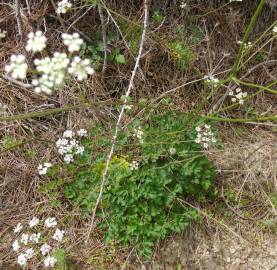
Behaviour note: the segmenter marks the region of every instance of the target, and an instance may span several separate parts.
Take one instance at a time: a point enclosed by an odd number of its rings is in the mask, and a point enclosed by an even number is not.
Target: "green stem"
[[[50,109],[39,112],[33,112],[22,114],[7,116],[2,116],[0,117],[0,121],[11,121],[24,120],[32,118],[42,117],[54,114],[71,111],[80,109],[84,109],[89,107],[101,105],[112,105],[110,104],[117,105],[122,105],[123,103],[122,101],[118,102],[112,102],[109,100],[107,101],[94,102],[88,103],[84,103],[71,106],[67,106],[59,108]]]
[[[235,102],[237,103],[234,103],[228,106],[222,108],[215,112],[213,113],[218,113],[231,109],[240,105],[239,102]],[[244,100],[248,100],[256,96],[263,91],[261,88],[260,90],[253,94],[246,97]]]
[[[273,94],[277,94],[277,90],[274,90],[269,88],[265,86],[260,85],[252,83],[248,83],[248,82],[241,81],[235,78],[233,78],[233,82],[234,81],[240,84],[251,87],[261,89],[268,92]]]
[[[86,104],[81,104],[72,106],[68,106],[60,108],[49,109],[41,112],[32,112],[23,114],[7,116],[0,117],[0,121],[8,121],[25,120],[30,118],[43,117],[49,115],[55,114],[68,111],[79,109],[91,106],[91,104],[85,103]]]
[[[256,122],[274,121],[277,121],[277,115],[273,115],[275,116],[262,117],[250,118],[224,118],[212,116],[203,116],[204,119],[212,120],[222,122],[230,122],[239,123]]]
[[[248,40],[251,33],[253,29],[258,17],[262,10],[266,2],[266,0],[261,0],[255,12],[250,21],[249,25],[248,25],[245,33],[241,44],[240,45],[239,51],[236,58],[235,63],[232,69],[231,73],[231,77],[235,77],[239,68],[240,63],[243,55],[245,45]]]

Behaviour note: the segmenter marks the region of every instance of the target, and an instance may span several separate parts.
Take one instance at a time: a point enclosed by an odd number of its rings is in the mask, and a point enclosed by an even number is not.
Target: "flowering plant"
[[[18,236],[12,245],[13,250],[17,253],[17,261],[20,267],[26,267],[30,261],[38,261],[39,265],[43,260],[43,264],[45,268],[50,268],[55,266],[58,261],[55,255],[56,252],[59,251],[62,244],[65,231],[57,228],[58,223],[55,217],[46,218],[44,221],[37,218],[38,217],[34,217],[26,224],[18,223],[14,229],[14,233]]]
[[[187,118],[184,114],[172,112],[160,115],[152,113],[146,117],[148,122],[136,121],[119,135],[116,154],[112,157],[108,173],[108,181],[98,214],[99,226],[104,229],[107,241],[116,241],[125,245],[133,244],[138,252],[145,256],[150,256],[154,243],[162,239],[171,232],[179,232],[192,221],[198,218],[197,210],[180,205],[178,199],[205,201],[214,192],[212,186],[214,174],[213,166],[202,152],[201,144],[197,142],[195,127],[186,129]],[[101,148],[102,152],[94,151],[95,145],[87,146],[87,154],[76,160],[75,167],[78,166],[78,171],[66,163],[62,172],[63,176],[59,175],[58,179],[65,178],[72,178],[70,182],[57,185],[57,189],[63,192],[65,197],[73,202],[73,207],[79,206],[83,211],[84,215],[91,214],[99,193],[99,189],[105,164],[105,149],[110,147],[110,139],[103,133],[102,128],[98,125],[90,132],[89,136],[93,136],[97,142],[97,147]],[[209,130],[206,137],[210,136],[209,147],[214,139],[210,126],[206,126]],[[71,177],[66,177],[67,173]]]
[[[70,74],[77,78],[77,80],[81,81],[88,78],[88,75],[94,74],[94,70],[92,67],[89,59],[82,59],[78,56],[74,56],[72,60],[72,54],[80,51],[83,42],[78,33],[69,34],[65,33],[61,36],[65,46],[68,48],[69,54],[57,52],[54,52],[52,57],[36,58],[34,60],[34,65],[37,69],[33,70],[28,66],[25,56],[20,54],[11,56],[10,63],[5,68],[6,72],[10,74],[12,78],[22,80],[27,78],[27,74],[33,78],[31,82],[36,93],[41,93],[50,94],[64,85],[66,79]],[[28,38],[26,46],[26,51],[36,53],[40,53],[47,47],[47,37],[40,31],[28,33]]]

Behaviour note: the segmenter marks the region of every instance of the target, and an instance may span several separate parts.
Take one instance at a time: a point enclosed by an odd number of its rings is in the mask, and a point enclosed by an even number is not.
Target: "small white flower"
[[[214,143],[216,142],[216,140],[211,129],[211,126],[206,124],[199,126],[195,128],[195,129],[197,133],[195,141],[195,143],[200,144],[206,149],[211,145],[211,142]]]
[[[205,77],[204,75],[204,80],[206,80],[206,82],[215,86],[217,86],[219,82],[219,79],[216,78],[212,75],[206,75]]]
[[[182,1],[180,5],[181,10],[182,9],[186,8],[187,4],[186,5],[185,1]]]
[[[141,143],[143,143],[143,137],[144,133],[140,126],[138,127],[134,130],[134,135],[133,136],[137,138],[140,142]]]
[[[5,70],[7,73],[11,73],[12,78],[17,79],[25,79],[28,68],[28,66],[26,62],[26,59],[24,55],[12,55],[10,59],[11,60],[10,64],[9,64],[5,66]]]
[[[60,242],[61,242],[64,234],[64,231],[57,228],[52,238],[57,241]]]
[[[30,219],[29,225],[31,229],[32,228],[39,224],[39,219],[37,217],[33,217],[31,221]],[[44,166],[46,164],[45,162]]]
[[[0,40],[6,37],[6,35],[7,31],[3,30],[0,29]]]
[[[47,38],[43,35],[42,31],[37,31],[36,33],[32,32],[28,34],[28,39],[27,43],[26,48],[27,51],[38,52],[40,52],[44,50],[46,46]]]
[[[237,41],[237,44],[241,45],[242,43],[244,47],[244,49],[248,49],[252,47],[252,45],[253,47],[252,42],[248,41],[250,42],[244,43],[241,41]]]
[[[63,0],[58,2],[58,6],[56,12],[59,14],[64,14],[68,12],[71,8],[72,7],[72,3],[71,3],[67,0]]]
[[[201,127],[199,126],[194,129],[198,132],[201,131]]]
[[[31,237],[29,239],[31,242],[38,243],[41,235],[40,233],[35,234],[35,233],[29,236]]]
[[[73,139],[69,141],[69,144],[72,148],[77,146],[79,143],[76,139]]]
[[[40,249],[42,255],[44,256],[48,253],[50,252],[51,248],[51,246],[46,243],[42,245]]]
[[[25,245],[27,245],[28,244],[29,236],[28,234],[22,234],[21,239],[20,241]]]
[[[64,138],[60,138],[62,139],[58,139],[57,143],[56,141],[56,146],[58,147],[62,146],[66,146],[68,144],[68,140]]]
[[[44,175],[47,173],[47,169],[45,166],[44,168],[42,164],[40,164],[37,169],[38,169],[39,176],[40,175]]]
[[[21,231],[23,227],[24,226],[20,223],[18,223],[14,229],[14,233],[17,233]]]
[[[134,170],[138,170],[139,168],[139,162],[134,160],[135,161],[132,161],[130,165],[130,169],[133,171]]]
[[[83,154],[85,149],[84,146],[82,146],[78,145],[76,148],[76,152],[74,153],[81,155]]]
[[[20,249],[20,245],[18,240],[15,240],[12,246],[14,251],[18,251]]]
[[[56,259],[52,256],[47,256],[44,260],[44,266],[47,267],[54,267],[55,263],[56,263]]]
[[[45,221],[45,226],[49,228],[51,227],[55,227],[57,224],[56,218],[54,217],[50,217],[52,218],[47,218]]]
[[[81,129],[77,131],[78,136],[83,137],[87,137],[88,136],[87,131],[88,130],[82,129]]]
[[[81,81],[88,78],[88,75],[90,75],[94,74],[94,70],[90,65],[90,60],[88,59],[80,60],[82,59],[78,56],[75,56],[72,61],[70,67],[68,68],[68,72],[78,78],[76,79],[80,81]]]
[[[237,102],[242,105],[244,104],[244,98],[248,97],[247,96],[247,92],[242,92],[242,89],[238,87],[237,89],[236,87],[235,93],[232,91],[229,92],[230,97],[231,95],[231,100],[233,103]]]
[[[273,28],[273,32],[276,33],[277,33],[277,26],[274,26]]]
[[[64,161],[68,164],[74,161],[73,155],[71,154],[66,154],[64,157]]]
[[[67,47],[69,51],[70,52],[79,51],[81,47],[82,43],[83,45],[83,40],[81,39],[79,34],[78,33],[74,33],[71,35],[72,34],[63,33],[62,36],[63,42]]]
[[[31,248],[27,249],[25,252],[25,256],[27,259],[31,259],[35,254],[34,250]]]
[[[63,137],[66,138],[72,138],[74,136],[74,132],[71,130],[67,130],[63,133]]]
[[[34,63],[38,72],[41,73],[41,77],[32,80],[32,84],[35,88],[34,90],[38,93],[43,92],[47,94],[52,94],[52,89],[57,88],[62,86],[65,80],[65,73],[70,61],[66,54],[64,53],[55,52],[53,58],[46,57],[42,59],[34,59]]]
[[[126,105],[125,103],[124,108],[126,111],[131,111],[133,107],[133,105]]]
[[[169,150],[170,155],[175,155],[176,153],[176,148],[171,147]]]
[[[26,266],[27,260],[26,256],[24,255],[26,254],[20,254],[18,257],[17,261],[20,266],[22,267]]]
[[[40,164],[37,169],[38,169],[39,176],[40,175],[45,175],[50,167],[52,166],[52,164],[48,162],[43,163],[45,164]]]

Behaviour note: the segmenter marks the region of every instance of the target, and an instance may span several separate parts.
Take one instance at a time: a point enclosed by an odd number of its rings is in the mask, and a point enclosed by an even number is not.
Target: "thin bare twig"
[[[6,80],[7,80],[12,83],[19,86],[27,89],[31,89],[32,87],[32,85],[31,84],[27,84],[22,82],[10,77],[9,76],[4,74],[0,74],[0,80],[1,78],[1,77]]]
[[[22,20],[20,12],[20,5],[19,0],[15,0],[15,13],[17,24],[18,32],[22,43],[23,39],[23,35],[22,24]]]
[[[71,23],[67,29],[67,33],[69,31],[71,27],[72,27],[80,20],[95,6],[91,5],[83,14],[78,17]]]
[[[102,69],[102,73],[104,73],[106,69],[107,65],[107,55],[108,57],[107,50],[107,38],[106,29],[106,25],[103,12],[101,5],[98,5],[98,10],[101,22],[102,39],[103,42],[104,56],[103,64]]]
[[[101,0],[101,3],[102,5],[105,9],[109,17],[114,24],[117,29],[117,30],[123,41],[125,46],[128,50],[131,56],[135,59],[135,57],[131,50],[131,49],[122,32],[119,25],[118,24],[112,15],[109,9],[104,2],[104,1]],[[142,77],[145,82],[145,77],[140,67],[139,66],[139,70],[141,77],[142,75]],[[142,55],[141,59],[143,57]]]
[[[98,195],[96,203],[92,213],[92,216],[89,229],[87,234],[86,243],[88,242],[94,223],[95,218],[98,207],[103,195],[104,189],[106,183],[109,166],[115,149],[115,146],[119,132],[122,118],[123,118],[124,113],[127,102],[134,84],[134,79],[137,71],[139,67],[140,59],[142,54],[146,33],[146,31],[148,23],[148,0],[144,0],[144,24],[139,49],[134,68],[131,74],[131,78],[130,79],[128,88],[125,94],[124,102],[119,115],[116,125],[115,132],[113,138],[112,145],[109,153],[107,157],[106,163],[104,171],[102,175],[102,181],[101,183],[99,195]]]

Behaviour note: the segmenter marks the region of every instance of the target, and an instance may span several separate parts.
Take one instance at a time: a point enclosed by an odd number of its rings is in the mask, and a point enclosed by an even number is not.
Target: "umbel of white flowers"
[[[244,104],[244,100],[247,96],[247,92],[243,92],[241,88],[236,88],[235,91],[229,91],[229,96],[231,96],[231,101],[234,102],[232,103],[237,102],[242,105]]]
[[[14,229],[14,233],[19,237],[13,242],[12,247],[13,251],[17,253],[17,261],[19,265],[23,268],[27,266],[28,261],[35,257],[39,260],[43,259],[43,263],[45,268],[52,268],[56,265],[57,259],[53,255],[55,251],[63,241],[65,231],[55,227],[59,224],[58,223],[55,217],[49,217],[44,220],[44,225],[46,229],[39,232],[37,231],[42,229],[42,225],[43,221],[38,219],[37,217],[33,217],[29,222],[27,226],[24,226],[19,222]],[[20,234],[23,229],[25,233]]]
[[[58,2],[58,6],[56,12],[59,14],[64,14],[68,12],[71,8],[72,7],[72,3],[69,1],[67,0],[63,0]]]
[[[94,70],[91,66],[91,63],[89,59],[82,59],[78,56],[74,56],[72,60],[66,53],[54,52],[52,57],[36,58],[34,60],[34,64],[37,70],[30,70],[27,63],[24,55],[11,55],[10,62],[5,68],[6,72],[10,74],[13,79],[25,79],[29,70],[31,74],[35,74],[32,79],[32,84],[36,93],[40,93],[51,94],[56,89],[62,87],[65,83],[65,81],[69,74],[74,76],[79,81],[87,79],[89,75],[94,74]],[[28,38],[26,46],[26,51],[34,53],[42,52],[47,47],[47,39],[41,31],[33,32],[28,34]],[[69,34],[65,33],[62,35],[62,39],[70,54],[79,52],[83,42],[78,33]]]
[[[210,147],[212,143],[216,143],[216,139],[211,129],[211,126],[206,124],[198,126],[195,128],[197,135],[195,141],[197,143],[204,147],[206,149]]]

